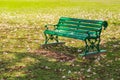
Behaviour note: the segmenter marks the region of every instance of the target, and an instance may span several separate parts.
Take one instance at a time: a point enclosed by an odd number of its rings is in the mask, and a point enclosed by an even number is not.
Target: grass
[[[32,1],[24,0],[16,0],[7,1],[9,0],[1,0],[0,3],[0,79],[3,80],[81,80],[119,80],[120,78],[119,73],[120,75],[120,68],[119,70],[120,64],[120,12],[120,6],[119,5],[120,1],[118,0],[108,0],[104,1],[104,0],[99,1],[95,0],[61,0],[55,1],[57,0],[44,0],[46,1],[40,0],[35,0],[37,1],[31,0]],[[107,51],[106,56],[101,57],[99,61],[99,57],[94,60],[84,60],[77,56],[78,54],[77,50],[84,47],[84,46],[83,42],[72,39],[60,38],[62,40],[66,42],[66,46],[53,47],[49,49],[45,50],[41,49],[40,46],[44,41],[44,37],[43,33],[44,29],[44,25],[49,23],[53,24],[57,23],[58,19],[62,16],[65,16],[78,18],[95,19],[106,20],[110,23],[109,24],[108,28],[104,31],[102,32],[102,36],[101,47],[106,49]],[[56,55],[57,56],[52,56],[52,54]]]

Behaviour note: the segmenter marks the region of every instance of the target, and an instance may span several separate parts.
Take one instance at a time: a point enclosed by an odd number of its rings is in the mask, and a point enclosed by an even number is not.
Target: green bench
[[[84,56],[91,54],[95,54],[98,53],[105,52],[105,50],[100,50],[100,44],[101,38],[100,40],[101,32],[102,30],[107,28],[108,24],[106,21],[98,20],[93,20],[83,19],[71,18],[65,17],[61,17],[56,25],[49,25],[51,24],[45,25],[46,29],[44,32],[45,38],[45,43],[43,44],[49,44],[48,42],[49,40],[53,40],[57,41],[54,43],[59,43],[58,36],[66,37],[68,38],[72,38],[84,41],[85,43],[85,49],[83,53],[79,55]],[[50,26],[53,26],[53,29],[50,29]]]

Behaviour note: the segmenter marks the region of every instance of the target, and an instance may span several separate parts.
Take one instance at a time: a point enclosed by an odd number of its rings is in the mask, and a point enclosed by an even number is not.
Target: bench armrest
[[[49,28],[48,26],[53,26],[54,28],[55,29],[57,25],[50,24],[46,24],[48,25],[45,25],[46,30],[50,29]]]

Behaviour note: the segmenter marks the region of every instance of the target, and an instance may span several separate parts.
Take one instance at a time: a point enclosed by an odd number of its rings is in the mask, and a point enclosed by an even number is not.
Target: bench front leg
[[[57,35],[53,35],[47,34],[44,33],[45,37],[45,41],[44,44],[47,44],[49,40],[55,40],[57,44],[59,42],[58,37]]]
[[[48,36],[46,36],[48,35],[44,33],[45,37],[45,41],[44,44],[47,44],[49,40]]]
[[[85,51],[81,54],[79,55],[84,56],[91,54],[95,54],[103,52],[106,52],[106,50],[100,50],[100,40],[101,42],[100,36],[99,38],[93,39],[86,39],[85,42],[86,47],[85,45]]]

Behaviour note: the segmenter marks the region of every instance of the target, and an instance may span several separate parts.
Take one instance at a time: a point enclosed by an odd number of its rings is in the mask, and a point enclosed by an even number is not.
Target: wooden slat
[[[79,21],[59,21],[59,24],[70,24],[75,25],[79,25]]]
[[[77,25],[65,24],[58,24],[58,27],[66,27],[75,28],[79,28],[79,26]]]
[[[81,29],[91,31],[97,31],[101,29],[99,28],[94,28],[82,26],[80,26],[79,29]]]
[[[80,22],[90,23],[97,24],[102,24],[103,21],[99,20],[90,20],[84,19],[80,19]]]
[[[80,23],[79,26],[87,26],[92,27],[95,28],[93,27],[99,28],[103,27],[102,26],[98,24],[85,23]]]
[[[57,30],[61,30],[72,31],[77,30],[75,28],[65,27],[58,27]]]

